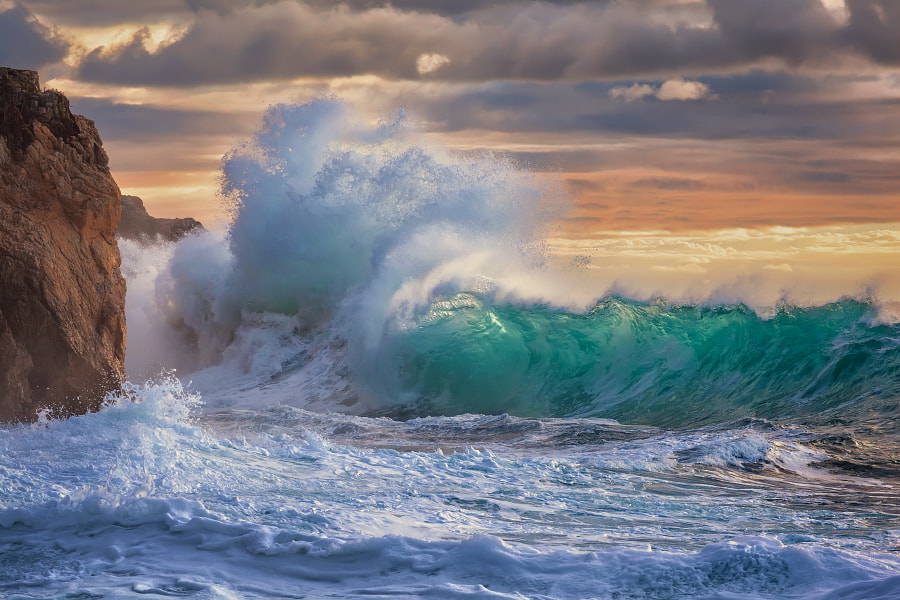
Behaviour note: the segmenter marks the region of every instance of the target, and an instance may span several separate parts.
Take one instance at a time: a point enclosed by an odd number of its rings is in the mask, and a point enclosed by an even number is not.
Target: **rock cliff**
[[[119,190],[109,171],[107,156],[93,121],[71,113],[68,100],[57,91],[40,91],[37,72],[0,68],[0,421],[31,421],[42,411],[62,417],[98,409],[106,392],[117,389],[124,376],[125,336],[125,287],[115,235],[121,209]]]
[[[141,197],[123,195],[122,199],[122,214],[118,226],[117,235],[123,238],[144,242],[151,242],[159,238],[168,241],[178,241],[192,231],[203,229],[202,223],[192,218],[157,218],[150,216],[144,206]]]

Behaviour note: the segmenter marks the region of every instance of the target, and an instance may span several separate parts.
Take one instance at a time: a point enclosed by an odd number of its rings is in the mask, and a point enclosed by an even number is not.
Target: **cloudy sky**
[[[669,231],[835,226],[894,233],[900,218],[900,0],[423,0],[91,0],[0,0],[0,65],[39,69],[43,83],[67,93],[75,111],[95,119],[110,155],[112,171],[124,192],[140,195],[157,216],[197,216],[208,221],[217,210],[216,173],[223,153],[254,129],[267,105],[332,93],[377,117],[404,108],[429,135],[455,148],[506,154],[526,169],[564,178],[576,205],[559,229],[562,237],[591,240],[611,231]]]

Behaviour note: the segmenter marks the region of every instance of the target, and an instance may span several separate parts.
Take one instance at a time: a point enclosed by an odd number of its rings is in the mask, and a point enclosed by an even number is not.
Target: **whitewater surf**
[[[700,301],[666,294],[636,299],[592,283],[585,263],[560,265],[547,243],[553,222],[566,211],[565,193],[551,179],[526,174],[499,157],[458,154],[425,142],[403,116],[370,126],[339,100],[323,99],[306,104],[273,106],[255,137],[236,147],[223,159],[222,192],[233,214],[227,232],[195,235],[177,244],[120,243],[128,285],[129,385],[99,413],[0,430],[0,593],[10,598],[194,597],[199,598],[719,598],[888,599],[900,597],[900,515],[897,412],[900,405],[900,325],[885,297],[853,294],[801,305],[782,301],[763,307],[709,297]]]

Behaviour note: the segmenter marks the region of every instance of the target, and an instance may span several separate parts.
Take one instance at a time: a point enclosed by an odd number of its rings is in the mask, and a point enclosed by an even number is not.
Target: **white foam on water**
[[[638,299],[662,297],[673,303],[746,304],[764,315],[779,306],[820,304],[846,297],[877,298],[877,286],[854,283],[808,294],[785,285],[782,271],[760,270],[734,277],[733,269],[724,268],[725,279],[712,273],[696,286],[681,275],[648,267],[661,248],[667,251],[707,250],[722,259],[745,251],[755,257],[753,244],[787,244],[794,233],[810,244],[822,242],[810,232],[712,232],[715,243],[702,243],[688,236],[633,234],[593,242],[605,262],[618,259],[631,270],[626,274],[597,261],[578,269],[565,261],[570,254],[590,251],[592,242],[554,241],[552,257],[546,240],[555,220],[567,213],[570,202],[559,183],[522,173],[512,164],[489,155],[472,158],[424,141],[402,114],[379,124],[365,123],[347,103],[325,97],[305,104],[272,106],[255,135],[229,152],[223,160],[222,193],[233,216],[226,233],[201,232],[175,244],[146,247],[122,241],[124,267],[129,283],[129,374],[139,381],[163,368],[177,369],[182,376],[230,360],[225,351],[244,356],[229,371],[259,371],[260,378],[280,369],[270,361],[247,359],[262,346],[274,346],[283,336],[269,325],[273,314],[291,318],[297,335],[326,337],[330,345],[344,345],[341,358],[354,373],[355,391],[377,409],[385,405],[392,383],[383,379],[384,336],[415,323],[436,302],[460,292],[477,292],[488,302],[551,306],[582,313],[611,293]],[[881,320],[893,323],[891,296],[880,299]],[[263,322],[258,335],[248,331]]]
[[[237,214],[226,234],[200,233],[177,243],[146,247],[122,243],[124,270],[128,278],[129,372],[134,381],[157,375],[156,382],[131,386],[96,414],[0,429],[0,593],[10,597],[135,597],[260,598],[279,597],[586,598],[896,598],[900,589],[893,482],[831,476],[814,464],[828,456],[777,428],[669,432],[590,419],[563,422],[469,415],[420,419],[407,423],[326,413],[348,409],[360,398],[372,409],[407,400],[394,395],[383,340],[408,327],[477,293],[479,301],[587,310],[597,297],[629,286],[580,269],[549,269],[542,240],[563,199],[501,159],[463,157],[422,143],[400,118],[374,127],[362,123],[340,101],[320,100],[306,105],[273,107],[257,135],[225,157],[224,189]],[[699,301],[739,301],[760,281],[750,278],[735,287],[713,287]],[[896,322],[886,304],[873,327]],[[696,289],[665,280],[687,297]],[[674,350],[664,357],[677,367],[683,356]],[[859,494],[879,499],[861,509]],[[181,380],[159,372],[176,366]]]
[[[526,443],[545,429],[520,421],[492,417],[495,434],[461,452],[412,451],[334,444],[326,431],[397,430],[400,424],[387,420],[311,413],[285,408],[262,411],[199,411],[199,399],[172,379],[135,387],[97,413],[66,420],[3,428],[0,438],[0,590],[9,597],[87,593],[112,597],[174,595],[204,598],[257,598],[278,596],[571,598],[576,597],[658,597],[834,598],[837,589],[853,597],[890,598],[900,580],[900,560],[866,520],[879,517],[821,508],[810,514],[807,499],[820,483],[772,466],[773,449],[813,458],[816,454],[798,444],[750,430],[671,434],[636,430],[639,440],[549,447],[538,453]],[[484,431],[485,417],[431,418],[405,426],[411,433],[433,431],[434,439]],[[641,462],[653,454],[669,456],[662,470]],[[801,481],[803,494],[793,501],[789,489]],[[745,463],[763,467],[743,476]],[[620,425],[597,421],[612,434]]]

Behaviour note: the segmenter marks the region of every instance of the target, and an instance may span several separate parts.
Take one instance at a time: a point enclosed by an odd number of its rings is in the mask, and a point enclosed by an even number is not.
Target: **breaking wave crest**
[[[745,416],[772,418],[811,415],[845,406],[866,406],[900,394],[900,326],[880,317],[878,304],[863,300],[843,300],[817,307],[782,306],[764,317],[745,305],[681,305],[675,301],[637,302],[599,291],[591,297],[578,296],[548,264],[543,244],[550,223],[565,212],[567,200],[558,187],[517,171],[513,164],[491,156],[467,157],[422,142],[401,116],[373,127],[365,124],[342,102],[322,99],[303,105],[279,105],[269,110],[257,135],[231,151],[223,161],[222,190],[234,216],[226,234],[206,233],[148,252],[124,246],[125,267],[131,265],[129,323],[147,331],[132,333],[129,374],[139,379],[161,368],[179,368],[180,376],[189,373],[207,402],[284,403],[304,408],[406,417],[471,413],[561,417],[609,417],[635,423],[684,426],[721,422]]]
[[[633,423],[685,426],[722,422],[746,416],[774,419],[813,415],[836,407],[894,398],[900,393],[900,326],[876,323],[874,306],[851,300],[813,308],[784,308],[766,319],[744,306],[668,306],[663,303],[642,303],[616,298],[605,299],[584,315],[546,308],[488,304],[473,294],[461,294],[437,303],[411,327],[396,328],[386,337],[377,357],[387,398],[412,397],[409,409],[413,414],[507,413],[525,416],[580,417],[605,417]]]

